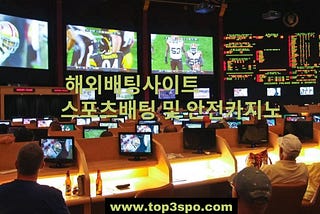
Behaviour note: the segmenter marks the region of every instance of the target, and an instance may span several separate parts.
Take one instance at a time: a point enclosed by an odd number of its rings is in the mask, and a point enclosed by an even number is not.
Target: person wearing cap
[[[239,172],[232,175],[229,180],[232,187],[232,198],[238,198],[238,214],[263,214],[267,208],[270,198],[272,194],[272,188],[271,183],[268,177],[265,173],[258,169],[254,167],[246,167]]]
[[[266,173],[270,180],[271,180],[272,184],[277,183],[286,183],[303,182],[307,183],[309,176],[307,165],[303,163],[297,163],[296,160],[300,153],[302,146],[301,142],[298,137],[292,134],[288,134],[278,138],[279,148],[279,154],[280,160],[275,163],[276,164],[270,165],[262,165],[260,169],[265,173]]]

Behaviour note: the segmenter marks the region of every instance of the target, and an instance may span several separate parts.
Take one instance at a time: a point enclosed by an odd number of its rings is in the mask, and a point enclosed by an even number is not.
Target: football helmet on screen
[[[19,37],[19,33],[16,27],[11,23],[7,21],[0,21],[0,46],[3,52],[7,52],[7,53],[11,54],[15,52],[19,46],[20,41]]]
[[[190,45],[190,49],[192,53],[196,53],[197,51],[197,44],[193,43]]]

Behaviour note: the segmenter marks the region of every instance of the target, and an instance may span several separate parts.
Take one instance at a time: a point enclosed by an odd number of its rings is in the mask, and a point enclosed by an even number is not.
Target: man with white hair
[[[288,134],[282,137],[279,137],[278,141],[279,143],[279,152],[280,160],[275,163],[276,164],[270,165],[264,165],[260,168],[269,178],[272,184],[277,183],[284,183],[303,182],[307,183],[309,175],[307,166],[303,163],[296,163],[296,159],[299,155],[302,147],[301,142],[298,137],[292,134]]]

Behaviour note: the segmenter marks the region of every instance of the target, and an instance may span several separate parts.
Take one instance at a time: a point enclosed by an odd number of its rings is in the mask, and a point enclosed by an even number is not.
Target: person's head
[[[177,132],[178,131],[176,127],[175,126],[171,124],[172,125],[168,125],[164,128],[163,132],[167,133],[168,132]]]
[[[108,131],[103,131],[100,135],[100,137],[106,137],[113,136],[112,132]]]
[[[52,131],[61,131],[62,129],[60,124],[59,121],[54,121],[50,123],[50,125],[49,129]]]
[[[238,198],[238,214],[247,213],[264,213],[265,209],[266,209],[272,193],[272,188],[271,183],[268,177],[265,173],[258,169],[254,167],[247,167],[232,176],[230,181],[232,188],[232,196]]]
[[[283,160],[294,160],[299,156],[302,146],[301,142],[298,137],[292,134],[288,134],[286,135],[278,138],[279,147],[279,151],[280,159]]]
[[[40,146],[36,143],[29,143],[25,145],[19,150],[15,164],[18,172],[18,175],[27,176],[35,176],[38,174],[38,170],[44,166],[44,155],[42,150]]]
[[[20,127],[14,131],[15,141],[16,142],[21,142],[32,141],[34,138],[33,132],[28,129],[25,127]]]

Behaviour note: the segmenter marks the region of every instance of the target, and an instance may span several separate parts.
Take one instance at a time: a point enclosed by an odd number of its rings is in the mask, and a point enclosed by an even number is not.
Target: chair
[[[281,214],[285,213],[296,214],[301,214],[302,200],[307,187],[307,183],[288,183],[286,184],[273,184],[272,187],[272,195],[267,208],[265,214]]]
[[[160,187],[149,189],[142,190],[136,193],[135,198],[172,198],[174,195],[174,187],[172,183],[169,183],[165,185]]]
[[[302,213],[315,214],[319,214],[320,212],[320,184],[317,185],[316,191],[311,199],[312,200],[308,200],[304,199],[302,201]]]

